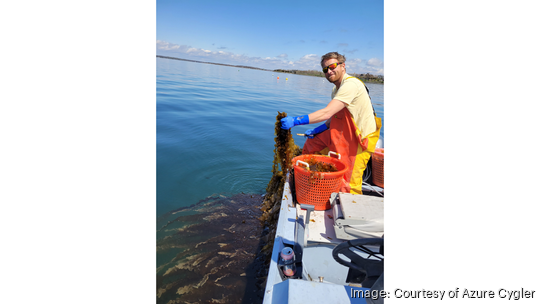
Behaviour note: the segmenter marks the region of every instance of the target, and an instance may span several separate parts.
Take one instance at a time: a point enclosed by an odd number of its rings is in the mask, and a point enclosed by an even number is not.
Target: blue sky
[[[326,1],[216,1],[156,0],[156,54],[219,63],[245,65],[268,69],[279,69],[320,70],[320,56],[331,51],[338,51],[346,56],[347,71],[351,73],[369,73],[377,75],[384,75],[384,23],[383,0],[368,0],[344,1],[331,5]]]

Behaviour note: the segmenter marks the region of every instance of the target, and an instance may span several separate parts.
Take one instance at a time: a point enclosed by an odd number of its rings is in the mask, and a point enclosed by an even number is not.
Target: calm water
[[[263,256],[259,254],[269,232],[260,225],[259,217],[262,213],[258,208],[263,200],[261,196],[270,180],[274,151],[274,127],[278,110],[293,115],[308,114],[324,107],[329,101],[333,85],[323,78],[276,73],[271,72],[157,58],[157,212],[156,259],[157,303],[262,303],[266,270]],[[368,84],[375,108],[379,116],[383,117],[383,86]],[[303,132],[312,126],[295,126],[293,134]],[[294,135],[295,143],[302,147],[306,139]]]
[[[263,193],[270,179],[273,156],[275,118],[278,111],[296,116],[310,113],[324,107],[329,101],[333,85],[323,78],[279,73],[157,58],[157,79],[156,83],[157,103],[157,217],[171,210],[192,205],[213,194]],[[383,85],[367,84],[377,115],[383,118],[382,136],[384,136]],[[293,127],[293,134],[302,133],[315,125]],[[305,141],[303,137],[294,135],[295,141],[301,148]]]

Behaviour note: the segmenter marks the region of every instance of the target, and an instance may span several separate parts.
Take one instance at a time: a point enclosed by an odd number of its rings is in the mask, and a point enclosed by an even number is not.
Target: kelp
[[[275,144],[272,177],[267,186],[264,198],[259,195],[239,194],[229,197],[221,195],[211,196],[193,205],[172,211],[158,218],[158,224],[156,248],[157,252],[156,295],[158,304],[189,303],[262,303],[263,296],[281,203],[286,175],[293,172],[291,160],[302,152],[295,143],[290,130],[282,130],[280,120],[288,114],[278,112],[275,127]]]
[[[284,112],[278,112],[275,125],[275,142],[274,157],[272,169],[273,176],[267,186],[265,198],[261,208],[263,214],[260,219],[264,226],[269,228],[268,242],[263,248],[263,252],[267,257],[268,264],[270,257],[272,251],[279,212],[287,173],[291,173],[290,180],[292,181],[293,166],[291,162],[293,158],[301,154],[301,149],[295,144],[290,130],[285,130],[281,128],[281,119],[288,115]]]
[[[336,166],[335,164],[326,162],[318,161],[315,157],[311,156],[311,157],[307,159],[306,163],[308,163],[310,172],[311,171],[318,172],[334,172],[338,171]]]
[[[187,303],[262,303],[264,288],[264,279],[259,279],[259,272],[265,269],[264,257],[257,256],[264,243],[262,239],[263,231],[259,219],[261,212],[259,207],[263,200],[260,194],[237,194],[230,197],[222,195],[213,195],[191,206],[172,211],[158,218],[158,225],[156,244],[157,267],[156,272],[156,304]]]

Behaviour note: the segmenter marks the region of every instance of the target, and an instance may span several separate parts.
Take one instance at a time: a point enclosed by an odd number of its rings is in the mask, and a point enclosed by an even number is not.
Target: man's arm
[[[309,115],[309,122],[310,124],[324,121],[328,121],[332,116],[344,108],[346,105],[345,103],[339,100],[335,99],[332,99],[326,107],[310,114]],[[328,124],[326,125],[329,125],[329,121]]]
[[[334,98],[326,107],[322,109],[312,113],[308,115],[298,116],[288,116],[281,119],[281,128],[287,130],[297,125],[301,125],[310,124],[326,121],[329,127],[329,120],[333,115],[341,110],[345,107],[345,103]]]

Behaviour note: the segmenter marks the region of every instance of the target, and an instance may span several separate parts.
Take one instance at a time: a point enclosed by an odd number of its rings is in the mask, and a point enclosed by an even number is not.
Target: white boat
[[[264,296],[263,304],[306,303],[383,303],[384,297],[383,250],[384,218],[383,197],[364,195],[354,195],[346,193],[332,193],[330,200],[332,206],[329,210],[315,211],[313,205],[302,205],[294,201],[291,189],[291,184],[287,175],[284,190]],[[380,192],[384,192],[382,188],[371,186]],[[289,259],[294,251],[294,260]]]

